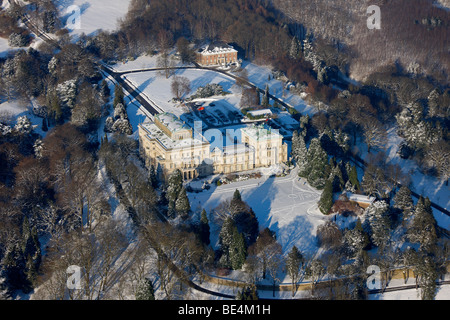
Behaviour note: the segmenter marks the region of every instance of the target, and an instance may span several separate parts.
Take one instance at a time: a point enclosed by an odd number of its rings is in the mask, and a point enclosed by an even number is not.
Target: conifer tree
[[[262,106],[266,107],[266,108],[270,106],[269,103],[269,85],[267,84],[265,88],[264,94],[263,97],[261,104]]]
[[[329,175],[329,167],[328,156],[321,146],[319,139],[315,138],[311,140],[311,143],[307,155],[307,163],[306,167],[307,179],[310,185],[318,189],[324,189],[326,181]]]
[[[405,221],[411,216],[414,206],[412,198],[410,189],[406,186],[402,186],[398,191],[394,197],[393,199],[394,203],[393,207],[402,211],[403,215],[403,220]]]
[[[301,134],[296,134],[293,136],[292,149],[294,159],[296,162],[299,169],[299,175],[302,177],[307,177],[307,167],[308,169],[307,163],[308,165],[307,155],[308,151],[306,145],[304,136]]]
[[[200,239],[203,244],[207,246],[210,244],[210,230],[209,221],[207,217],[207,214],[205,209],[203,209],[201,213],[200,224]]]
[[[125,97],[124,92],[122,86],[118,84],[118,85],[115,86],[114,95],[113,107],[115,108],[118,104],[121,104],[125,106],[125,102],[124,99]]]
[[[358,218],[356,222],[355,227],[351,230],[349,230],[345,233],[344,238],[346,246],[345,246],[348,250],[350,255],[359,255],[363,249],[367,248],[370,243],[370,240],[368,235],[364,230],[362,226],[361,220]]]
[[[351,183],[352,187],[356,190],[359,190],[360,188],[360,184],[357,173],[357,169],[355,165],[353,165],[350,170],[349,173],[349,180],[347,180]]]
[[[336,164],[332,170],[330,176],[329,180],[330,180],[332,184],[333,192],[338,192],[342,191],[345,185],[344,179],[340,164]]]
[[[138,287],[136,291],[135,296],[136,300],[144,300],[146,301],[155,300],[155,297],[153,284],[151,280],[146,278],[146,279],[141,282]]]
[[[236,300],[240,300],[243,301],[248,300],[246,301],[255,300],[259,300],[259,296],[255,286],[251,286],[253,287],[246,287],[239,291],[236,296]]]
[[[43,132],[47,132],[48,130],[47,119],[45,118],[43,118],[42,123],[42,130]]]
[[[301,51],[301,45],[297,37],[295,36],[294,36],[291,42],[291,44],[289,54],[290,58],[294,59],[298,59],[300,57]]]
[[[169,217],[175,217],[176,213],[175,205],[181,190],[183,183],[182,175],[180,170],[176,170],[169,176],[168,180],[166,193],[165,195],[168,201],[168,208],[169,212],[168,213]]]
[[[319,208],[322,213],[326,215],[328,215],[330,212],[333,205],[333,185],[331,180],[330,179],[326,181],[324,190],[319,201]]]
[[[186,190],[184,187],[182,187],[175,203],[175,208],[177,215],[185,219],[187,218],[191,209],[189,201]]]
[[[245,261],[246,255],[246,251],[245,240],[242,234],[238,230],[232,218],[228,217],[224,222],[219,235],[219,241],[220,247],[222,254],[220,261],[223,266],[231,268],[236,270],[241,268]]]
[[[410,240],[415,243],[419,243],[421,249],[428,250],[434,247],[437,241],[437,224],[432,212],[431,203],[428,198],[425,199],[421,196],[418,201],[414,211],[412,220],[412,224],[408,232]]]
[[[246,249],[245,240],[243,234],[239,232],[237,228],[233,228],[233,239],[232,244],[230,248],[230,258],[231,266],[233,270],[238,270],[242,267],[245,262],[246,257],[247,253]]]
[[[387,243],[390,237],[391,226],[391,222],[389,214],[389,205],[384,201],[377,201],[372,204],[366,209],[366,213],[370,227],[372,232],[371,234],[372,242],[377,246],[383,248]]]
[[[292,281],[292,296],[294,296],[297,288],[296,286],[300,276],[301,267],[303,262],[303,257],[302,255],[296,246],[293,246],[287,257],[286,264],[287,271]]]

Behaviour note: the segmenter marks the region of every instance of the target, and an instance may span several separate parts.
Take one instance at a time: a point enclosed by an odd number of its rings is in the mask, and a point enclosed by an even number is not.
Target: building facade
[[[238,51],[231,46],[223,42],[214,42],[202,48],[197,51],[197,63],[203,66],[217,66],[230,64],[238,61]]]
[[[153,122],[141,124],[139,128],[140,152],[148,168],[152,165],[167,176],[179,169],[182,173],[185,180],[208,176],[214,174],[227,174],[251,170],[263,167],[268,167],[286,162],[288,158],[288,149],[280,134],[264,127],[252,125],[241,130],[242,142],[222,147],[212,147],[210,142],[200,133],[187,126],[174,115],[169,113],[156,115]]]

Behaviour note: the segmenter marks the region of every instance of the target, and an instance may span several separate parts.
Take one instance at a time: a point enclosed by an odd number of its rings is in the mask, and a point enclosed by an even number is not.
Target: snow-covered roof
[[[252,125],[250,126],[242,129],[242,133],[244,133],[255,140],[259,141],[264,140],[269,140],[276,139],[281,137],[282,139],[282,136],[278,131],[266,126],[262,125]]]
[[[363,195],[355,194],[349,192],[348,194],[347,192],[347,196],[350,201],[353,201],[361,203],[366,203],[370,204],[374,202],[376,199],[375,197],[371,197]]]
[[[156,119],[165,126],[173,133],[183,130],[190,130],[190,127],[188,126],[172,113],[163,113],[155,116]]]
[[[204,55],[213,54],[223,53],[238,52],[232,46],[227,44],[227,43],[221,41],[217,41],[203,47],[204,48],[199,49],[199,53],[200,53]]]
[[[253,116],[254,116],[271,115],[272,113],[273,112],[269,109],[264,109],[260,110],[256,110],[250,111],[248,113],[252,115]]]
[[[223,153],[226,155],[239,154],[243,154],[252,151],[252,148],[243,144],[234,144],[236,145],[225,146],[223,149]]]
[[[162,146],[167,150],[180,149],[190,148],[204,144],[209,142],[202,136],[200,136],[200,139],[197,137],[180,140],[174,140],[159,128],[156,124],[152,122],[153,123],[145,123],[140,125],[146,132],[146,137],[151,140],[157,140],[160,144]]]

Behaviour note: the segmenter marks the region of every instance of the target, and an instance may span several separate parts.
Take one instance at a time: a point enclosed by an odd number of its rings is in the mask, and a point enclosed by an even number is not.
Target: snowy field
[[[405,174],[409,176],[412,182],[413,187],[412,190],[420,194],[428,196],[430,200],[449,210],[450,210],[450,186],[446,186],[445,182],[430,176],[424,174],[417,169],[416,163],[412,160],[401,159],[397,154],[400,145],[403,141],[403,139],[397,135],[395,128],[388,130],[388,137],[387,154],[391,163],[394,164],[399,164]],[[446,228],[450,228],[450,221]]]
[[[123,77],[132,82],[136,87],[165,111],[173,113],[179,117],[187,111],[178,104],[171,101],[175,97],[171,91],[171,84],[174,77],[167,78],[158,71],[149,71],[140,73],[128,74]],[[185,77],[189,79],[191,83],[191,94],[195,93],[198,88],[211,83],[221,84],[225,91],[231,91],[233,94],[217,98],[220,100],[225,100],[234,105],[238,104],[240,99],[240,93],[234,86],[235,82],[233,79],[221,74],[212,71],[188,69],[189,70],[179,70],[176,72],[176,76]]]
[[[124,17],[128,11],[130,0],[57,0],[55,2],[58,7],[62,21],[67,23],[69,17],[73,16],[73,11],[70,12],[71,6],[77,6],[81,15],[80,18],[80,27],[70,31],[72,35],[79,35],[83,33],[90,35],[100,29],[107,31],[112,31],[118,29],[118,20]]]
[[[5,118],[10,120],[9,123],[12,126],[14,126],[18,117],[23,116],[27,116],[31,122],[34,127],[34,131],[44,137],[46,133],[42,131],[42,119],[34,115],[32,111],[32,107],[31,103],[18,100],[4,101],[0,101],[0,117]]]
[[[0,58],[4,58],[10,54],[13,54],[17,49],[18,48],[13,48],[8,45],[8,39],[2,38],[0,36]]]
[[[193,211],[199,211],[204,208],[210,214],[220,203],[231,199],[235,190],[239,190],[243,200],[247,202],[256,214],[261,229],[268,227],[277,234],[277,238],[286,254],[295,245],[303,252],[313,256],[318,250],[315,238],[317,227],[329,219],[319,212],[317,205],[321,192],[314,189],[298,178],[297,171],[293,170],[289,176],[278,178],[270,177],[266,175],[259,179],[252,179],[244,181],[236,182],[218,187],[212,186],[210,190],[189,194],[189,198]],[[219,230],[213,230],[212,235],[217,235]],[[217,243],[217,239],[212,239],[212,244]]]
[[[283,82],[272,77],[272,66],[261,66],[251,63],[244,61],[242,66],[248,73],[248,77],[250,82],[262,89],[269,85],[269,91],[270,93],[288,104],[299,112],[305,115],[307,114],[311,116],[316,112],[315,108],[305,102],[302,98],[297,95],[291,93],[286,89],[283,97],[283,88],[284,84]],[[269,76],[272,78],[269,81]]]

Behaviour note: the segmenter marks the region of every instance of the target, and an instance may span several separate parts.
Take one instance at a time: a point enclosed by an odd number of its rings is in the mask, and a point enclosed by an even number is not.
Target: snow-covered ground
[[[74,9],[79,10],[80,14],[79,26],[71,31],[71,35],[79,35],[83,33],[88,35],[94,33],[100,29],[107,31],[112,31],[118,29],[118,20],[124,17],[127,13],[130,0],[57,0],[55,2],[59,10],[63,22],[67,25],[67,21],[70,17],[74,17],[75,13]],[[76,25],[73,22],[72,25]]]
[[[12,54],[18,49],[16,48],[10,47],[8,44],[8,39],[2,38],[0,36],[0,58],[4,58],[10,54]]]
[[[167,78],[158,71],[149,71],[140,73],[128,74],[123,77],[132,82],[140,91],[144,93],[153,101],[166,112],[171,112],[178,116],[180,116],[187,111],[180,107],[179,104],[172,102],[174,96],[171,90],[171,85],[173,77]],[[195,93],[198,88],[207,84],[214,83],[221,84],[225,91],[230,91],[234,94],[228,96],[220,97],[220,99],[228,101],[233,105],[238,104],[240,99],[239,93],[233,87],[235,83],[233,79],[221,74],[212,71],[189,69],[187,70],[179,70],[176,72],[176,76],[181,76],[189,79],[191,83],[191,94]]]
[[[450,186],[446,186],[445,182],[435,177],[424,174],[418,168],[418,166],[414,160],[402,159],[397,153],[403,140],[397,133],[395,127],[388,130],[388,141],[385,150],[389,163],[394,164],[398,164],[404,174],[410,181],[410,186],[411,190],[428,198],[433,202],[448,210],[450,209]],[[450,217],[435,209],[432,210],[439,226],[450,230]],[[367,147],[359,144],[357,145],[361,151],[361,158],[366,159],[367,157]]]
[[[266,89],[266,85],[269,85],[269,92],[278,98],[287,103],[294,108],[299,112],[305,115],[307,114],[311,116],[316,113],[316,109],[312,106],[307,103],[299,96],[292,93],[285,89],[283,96],[283,91],[284,83],[281,81],[273,78],[272,73],[272,66],[262,66],[251,63],[244,61],[241,66],[248,72],[248,78],[250,82],[262,89]]]
[[[399,147],[403,140],[396,132],[396,128],[393,128],[388,131],[388,137],[387,154],[389,159],[392,164],[399,164],[405,174],[410,177],[412,184],[412,190],[418,193],[426,196],[430,198],[430,200],[449,210],[450,208],[450,186],[446,186],[444,181],[424,174],[418,170],[417,165],[413,160],[409,160],[401,159],[397,154]],[[448,227],[450,228],[450,219]]]
[[[231,199],[235,190],[239,190],[243,200],[247,202],[256,214],[261,230],[267,227],[276,232],[278,240],[286,254],[295,244],[304,254],[313,255],[319,250],[315,239],[317,227],[325,222],[328,218],[319,212],[317,205],[321,192],[314,189],[298,178],[297,171],[293,170],[289,176],[276,178],[262,175],[262,178],[236,182],[218,187],[212,186],[210,190],[206,190],[201,193],[192,193],[188,195],[193,211],[199,211],[204,208],[210,214],[220,203]],[[212,235],[217,237],[218,230],[213,230]],[[217,238],[212,238],[212,244],[217,243]]]
[[[17,100],[10,100],[12,101],[8,101],[0,102],[0,116],[8,118],[12,123],[9,124],[13,127],[16,122],[16,119],[21,116],[27,116],[30,120],[32,124],[35,128],[34,131],[44,137],[46,133],[42,131],[42,119],[34,115],[32,111],[32,107],[31,103]]]

